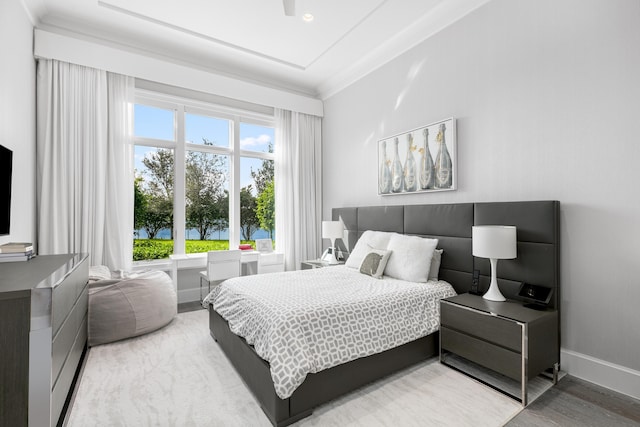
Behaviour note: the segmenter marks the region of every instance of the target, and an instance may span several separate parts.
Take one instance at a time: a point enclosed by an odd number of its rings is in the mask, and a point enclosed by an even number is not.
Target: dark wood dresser
[[[58,422],[87,342],[88,257],[85,253],[58,255],[38,256],[29,261],[22,262],[0,263],[0,426],[55,426]]]

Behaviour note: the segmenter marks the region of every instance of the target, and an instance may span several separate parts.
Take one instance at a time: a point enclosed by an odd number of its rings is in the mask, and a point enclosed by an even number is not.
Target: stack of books
[[[0,245],[0,263],[4,262],[27,261],[33,257],[33,244],[24,242],[12,242]]]

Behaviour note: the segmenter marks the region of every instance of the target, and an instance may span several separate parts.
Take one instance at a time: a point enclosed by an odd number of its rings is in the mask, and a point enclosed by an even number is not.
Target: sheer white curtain
[[[275,109],[276,124],[275,165],[276,250],[283,252],[285,257],[285,266],[288,271],[298,269],[301,261],[317,257],[321,248],[320,232],[322,211],[321,162],[321,118],[291,111]]]
[[[40,59],[38,63],[37,84],[37,161],[38,253],[46,254],[86,252],[90,254],[90,265],[105,265],[114,270],[131,268],[133,221],[132,115],[134,87],[134,78],[54,60]]]

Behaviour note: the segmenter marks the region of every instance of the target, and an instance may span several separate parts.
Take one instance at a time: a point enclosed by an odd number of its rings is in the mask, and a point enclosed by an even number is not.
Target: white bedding
[[[435,332],[439,327],[439,300],[456,294],[451,285],[443,281],[430,281],[426,283],[413,283],[390,278],[376,279],[344,266],[337,266],[302,271],[256,275],[230,279],[215,287],[205,299],[204,304],[212,302],[215,310],[228,321],[231,331],[244,338],[252,345],[259,356],[269,362],[276,392],[283,399],[288,398],[303,381],[308,373],[314,373],[346,362],[390,349]]]

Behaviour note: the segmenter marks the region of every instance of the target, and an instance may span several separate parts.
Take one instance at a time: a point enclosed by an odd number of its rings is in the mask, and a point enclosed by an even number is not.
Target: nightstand
[[[536,310],[522,306],[522,302],[512,301],[498,302],[486,300],[480,296],[469,294],[463,294],[441,300],[440,363],[462,370],[447,363],[447,356],[451,353],[520,382],[520,396],[503,391],[512,397],[520,400],[523,406],[527,406],[527,382],[549,368],[553,368],[553,382],[556,383],[559,365],[558,314],[556,310]],[[473,377],[469,372],[462,372]]]
[[[301,262],[301,270],[308,269],[313,269],[317,268],[330,267],[340,265],[344,265],[344,261],[341,261],[337,264],[329,264],[329,263],[318,260],[306,260]]]

